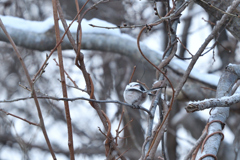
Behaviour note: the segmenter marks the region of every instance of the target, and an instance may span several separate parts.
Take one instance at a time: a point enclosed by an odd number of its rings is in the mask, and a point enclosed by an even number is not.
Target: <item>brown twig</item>
[[[82,31],[81,22],[84,15],[84,14],[83,12],[83,16],[78,15],[78,21],[77,36],[76,34],[77,38],[76,36],[77,44],[77,49],[76,54],[80,54],[79,53],[81,49],[82,35]],[[87,4],[89,1],[90,0],[87,0],[79,11],[81,14],[81,12]]]
[[[208,135],[207,136],[204,140],[202,144],[201,151],[202,152],[203,152],[204,146],[208,138],[210,138],[212,135],[217,134],[221,134],[222,136],[221,142],[222,140],[223,142],[224,136],[224,135],[221,131],[218,131],[214,132]]]
[[[40,127],[40,125],[33,122],[27,120],[18,116],[5,111],[2,109],[0,109],[0,111],[4,112],[6,115],[9,115],[24,121],[30,124],[30,125],[34,125]]]
[[[51,50],[50,54],[49,54],[44,62],[40,68],[37,72],[32,79],[32,81],[36,81],[35,80],[43,69],[44,67],[45,66],[52,55],[57,48],[62,42],[70,27],[74,21],[74,19],[69,25],[69,26],[66,30],[61,38],[54,48]]]
[[[80,11],[79,6],[78,0],[75,0],[75,5],[78,13]]]
[[[78,46],[76,52],[75,65],[82,71],[85,81],[87,88],[87,92],[90,96],[91,93],[92,98],[95,99],[94,94],[92,91],[90,76],[86,69],[84,61],[84,56],[80,51],[81,48]],[[96,110],[106,130],[107,130],[107,123],[99,107],[96,103],[92,103],[92,107]],[[81,27],[80,28],[81,23],[81,20],[87,12],[102,1],[99,2],[95,4],[84,12],[81,17],[78,21],[79,21],[78,29],[77,33]],[[89,0],[87,0],[83,7],[80,9],[79,13],[76,17],[79,15],[85,5],[87,4]],[[77,40],[78,45],[79,45],[79,40]],[[79,37],[80,39],[83,37]],[[81,36],[81,35],[82,34],[78,35]],[[80,42],[81,44],[81,39]],[[78,39],[78,36],[77,37]]]
[[[161,111],[165,114],[163,115],[162,115],[161,119],[156,126],[156,131],[153,135],[154,138],[153,139],[152,144],[154,141],[154,143],[149,153],[149,158],[154,157],[155,154],[157,150],[158,146],[158,145],[163,138],[165,130],[166,126],[167,128],[168,122],[169,117],[168,116],[163,124],[163,120],[166,116],[167,111],[169,111],[168,105],[167,104],[165,100],[161,100],[161,102],[160,102],[163,109],[163,111]],[[161,93],[160,92],[159,90],[157,94]],[[162,124],[162,128],[161,126]],[[165,145],[164,147],[166,147]],[[164,151],[163,153],[165,153]],[[166,153],[167,155],[167,152]]]
[[[91,90],[90,95],[90,99],[95,99],[94,96],[94,87],[90,74],[87,75],[89,75],[90,85]],[[91,106],[94,107],[93,104],[93,102],[90,102]]]
[[[90,79],[91,77],[87,71],[85,67],[85,64],[83,59],[84,57],[84,55],[80,52],[81,48],[81,40],[82,36],[81,31],[81,21],[82,19],[88,11],[92,9],[98,4],[103,2],[107,2],[108,1],[101,0],[93,5],[93,6],[88,9],[82,14],[78,20],[79,24],[77,32],[77,47],[75,51],[76,53],[75,65],[82,71],[85,81],[87,88],[87,93],[91,96],[94,101],[95,99],[95,98],[93,90],[93,84],[91,81]],[[102,113],[100,108],[96,102],[92,102],[94,103],[91,103],[92,107],[97,111],[99,117],[102,122],[105,129],[107,130],[107,122]],[[118,148],[117,148],[115,144],[113,144],[113,149],[117,151],[118,155],[120,155],[122,154]],[[90,0],[87,0],[83,7],[81,8],[75,18],[79,15],[83,8],[87,3]],[[122,156],[121,158],[124,160],[125,160],[125,157]],[[79,33],[80,31],[80,35]],[[74,45],[73,43],[72,45]],[[91,86],[91,82],[92,84]]]
[[[62,42],[66,34],[68,35],[69,40],[73,47],[76,53],[77,49],[77,47],[75,47],[75,43],[73,38],[72,37],[70,31],[69,33],[69,29],[73,23],[77,18],[80,14],[82,10],[79,11],[72,21],[68,26],[68,28],[66,22],[63,17],[63,15],[60,4],[59,5],[59,0],[57,0],[57,6],[60,18],[61,18],[65,31],[59,42],[59,43],[56,44],[56,45],[51,51],[48,57],[44,62],[43,64],[40,68],[35,75],[32,80],[35,81],[35,78],[38,76],[42,69],[46,64],[48,60],[49,60],[53,53]]]
[[[111,128],[111,123],[109,119],[106,114],[105,114],[103,110],[101,110],[102,113],[104,117],[105,117],[108,124],[107,134],[106,137],[105,144],[105,148],[106,152],[105,153],[106,157],[109,157],[111,154],[111,145],[112,141]]]
[[[144,26],[141,30],[138,36],[137,41],[138,48],[142,56],[155,68],[161,73],[162,73],[165,78],[166,78],[169,83],[171,87],[173,92],[172,97],[174,97],[174,94],[175,92],[172,84],[168,77],[166,76],[164,72],[163,72],[155,65],[144,55],[141,49],[140,44],[140,39],[141,35],[146,28],[146,26]],[[169,107],[170,106],[168,111],[165,117],[164,118],[164,119],[159,128],[157,131],[157,133],[160,131],[168,116],[171,110],[172,105],[173,103],[173,99],[171,99],[170,103]],[[146,155],[146,157],[148,156],[150,151],[153,146],[154,142],[157,137],[157,134],[156,134],[152,142],[148,151]],[[154,24],[152,25],[156,25],[158,24]]]
[[[80,10],[78,13],[74,18],[70,24],[68,25],[70,26],[68,26],[63,14],[63,13],[59,0],[57,0],[57,6],[59,17],[61,21],[65,31],[63,35],[64,37],[66,33],[67,35],[67,36],[75,52],[77,51],[77,44],[76,46],[75,41],[72,35],[69,30],[70,27],[76,19],[80,13]]]
[[[184,45],[180,39],[178,38],[180,37],[176,37],[183,47],[192,57],[193,55],[186,47],[185,45],[184,47]]]
[[[64,72],[69,80],[72,82],[75,88],[79,88],[76,83],[69,75],[64,68]],[[53,60],[55,61],[56,65],[60,67],[58,63],[55,58]]]
[[[123,108],[119,122],[118,128],[116,130],[116,135],[115,142],[117,146],[118,144],[117,140],[119,140],[117,138],[119,137],[120,131],[119,131],[121,123],[123,119],[124,111],[124,110]]]
[[[213,26],[214,26],[217,25],[209,20],[205,20],[202,16],[202,20],[208,23]]]
[[[208,127],[205,127],[205,128],[202,132],[202,134],[196,142],[192,148],[184,158],[184,160],[189,160],[191,156],[191,160],[195,160],[196,157],[199,149],[201,146],[202,141],[204,140],[207,134],[207,129],[205,129]]]
[[[199,160],[202,160],[203,158],[210,157],[215,158],[213,159],[217,160],[217,157],[215,155],[211,154],[205,154],[205,155],[199,158]]]
[[[132,119],[118,132],[120,133],[134,120]]]
[[[123,155],[131,149],[131,147],[129,148],[122,153],[122,154],[118,156],[115,160],[119,160],[117,159],[122,158]]]
[[[47,67],[48,63],[46,63],[45,66],[44,65],[42,69],[36,78],[34,79],[33,83],[37,83],[36,82],[42,75],[45,71],[46,67]],[[46,58],[48,58],[48,55],[46,55]]]
[[[131,83],[132,79],[136,69],[136,66],[134,66],[133,69],[133,71],[129,80],[129,83]]]
[[[22,88],[27,90],[31,92],[31,89],[26,86],[23,85],[19,83],[19,86],[22,87]]]
[[[208,129],[210,125],[211,124],[215,122],[219,122],[221,124],[222,130],[224,129],[225,125],[226,124],[219,120],[212,120],[211,122],[207,123],[206,128],[207,126],[207,131],[208,133]]]
[[[66,84],[67,87],[74,88],[86,93],[87,93],[87,91],[78,87],[73,86]],[[59,81],[60,81],[60,80],[59,79]],[[74,82],[75,82],[75,81],[74,80]]]
[[[204,140],[207,134],[207,132],[203,132],[202,134],[197,141],[191,150],[190,152],[189,150],[188,156],[186,156],[184,160],[188,160],[190,157],[192,152],[192,160],[195,160],[196,157],[199,149],[201,146],[202,141]]]
[[[155,12],[155,15],[159,17],[160,20],[162,18],[158,11],[156,2],[154,2],[154,8],[153,8]]]
[[[90,76],[85,67],[84,59],[83,61],[84,55],[80,52],[79,52],[76,57],[75,61],[75,65],[82,71],[85,81],[87,88],[87,93],[92,96],[92,99],[95,100],[95,103],[93,100],[92,106],[96,111],[99,117],[102,122],[105,129],[107,130],[108,126],[107,127],[107,122],[102,113],[100,108],[98,104],[97,105],[95,98],[93,90],[92,92],[93,87],[91,87],[91,83]],[[113,142],[112,146],[114,150],[116,150],[118,155],[122,155],[121,151],[117,148],[117,147]],[[127,159],[124,156],[120,157],[124,160]]]
[[[69,105],[67,101],[64,101],[65,111],[67,124],[68,136],[68,144],[70,155],[70,159],[73,160],[75,159],[74,154],[73,139],[72,126],[71,121],[71,117],[69,107]],[[62,87],[63,97],[68,98],[66,83],[65,78],[64,69],[62,53],[61,45],[60,44],[57,48],[58,56],[59,65],[61,81]],[[57,5],[57,1],[56,0],[52,0],[53,10],[55,29],[56,39],[56,43],[57,43],[61,42],[60,35],[60,31],[58,21]]]

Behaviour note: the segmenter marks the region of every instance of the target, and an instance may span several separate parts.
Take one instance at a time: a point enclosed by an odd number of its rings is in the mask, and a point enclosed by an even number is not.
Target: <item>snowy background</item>
[[[77,148],[85,147],[96,140],[96,146],[104,145],[97,140],[100,135],[96,135],[98,127],[103,128],[96,114],[87,101],[77,101],[73,102],[69,102],[71,111],[72,123],[76,125],[79,130],[84,130],[86,135],[74,135],[74,147]],[[201,18],[208,19],[208,15],[199,5],[195,5],[191,12],[186,9],[181,17],[177,31],[177,36],[181,39],[181,35],[184,25],[184,21],[180,21],[189,16],[193,17],[189,31],[187,46],[188,50],[194,55],[211,31],[211,26]],[[42,7],[45,11],[45,20],[32,20],[36,14],[35,5],[30,6],[33,17],[26,14],[22,19],[7,13],[0,15],[1,20],[7,29],[16,29],[29,32],[44,33],[54,26],[50,3],[46,1]],[[52,116],[55,109],[64,107],[62,102],[46,100],[49,105],[50,103],[50,108],[44,108],[43,113],[46,126],[50,141],[58,148],[68,150],[67,141],[67,130],[65,122],[57,121]],[[211,74],[208,73],[209,70],[215,70],[221,66],[221,62],[217,54],[217,48],[215,48],[214,53],[211,51],[199,59],[191,73],[190,77],[198,80],[212,86],[217,86],[221,71]],[[11,126],[11,135],[14,135],[19,143],[23,140],[27,143],[31,144],[44,145],[45,141],[39,128],[32,126],[25,122],[10,116],[4,116],[4,120]],[[139,28],[134,29],[130,32],[126,30],[114,29],[93,28],[88,24],[94,24],[99,26],[114,27],[118,25],[96,18],[82,20],[82,29],[83,33],[98,33],[107,34],[118,36],[132,41],[136,41],[136,36],[139,32]],[[61,85],[59,79],[58,67],[53,60],[58,58],[55,53],[51,58],[43,76],[43,80],[39,82],[48,84],[36,86],[41,92],[52,96],[61,97]],[[34,160],[51,159],[51,155],[47,152],[43,152],[40,148],[28,148],[27,154],[24,153],[24,146],[7,147],[1,144],[0,160],[9,160],[30,159]],[[36,123],[38,123],[37,112],[31,100],[21,101],[11,103],[1,103],[0,108],[17,115],[21,117],[29,118]],[[86,66],[94,75],[95,82],[96,92],[100,92],[102,85],[104,79],[102,77],[104,73],[102,66],[105,62],[100,55],[92,55],[91,51],[84,50],[85,60]],[[85,89],[84,79],[80,71],[74,64],[75,53],[71,50],[65,50],[63,54],[65,58],[64,61],[65,69],[76,82],[79,88]],[[178,145],[177,151],[180,159],[184,156],[191,147],[195,140],[187,130],[183,126],[179,125],[176,132]],[[162,56],[165,49],[162,43],[163,31],[159,30],[142,38],[141,45],[146,45],[147,47]],[[130,12],[136,13],[140,12],[143,19],[148,22],[152,21],[151,16],[153,11],[152,4],[142,0],[143,1],[135,1],[131,8],[127,8],[129,18],[134,15]],[[34,51],[38,58],[36,61],[39,65],[28,63],[33,61],[33,57],[26,57],[32,53],[27,53],[24,60],[28,65],[30,74],[33,75],[38,68],[45,59],[46,55],[50,51],[39,52],[41,51]],[[9,96],[8,89],[0,84],[1,89],[0,94],[0,100],[6,100],[29,96],[30,93],[18,86],[17,92]],[[115,131],[119,121],[115,116],[119,107],[114,104],[107,104],[107,113],[112,122],[112,134],[115,135]],[[22,83],[22,81],[16,78],[15,74],[9,74],[2,71],[9,66],[5,65],[1,65],[1,81],[6,81],[6,86],[10,86],[14,84]],[[190,61],[174,58],[169,65],[172,68],[185,71]],[[73,88],[68,88],[68,94],[70,98],[75,97],[85,97],[90,98],[87,94]],[[224,141],[232,145],[235,136],[228,127],[225,127],[224,132],[225,136]],[[80,154],[76,154],[76,159],[104,159],[105,155],[100,155],[88,156]],[[122,93],[118,93],[114,87],[110,92],[109,99],[118,100],[122,98]],[[186,114],[185,110],[181,108],[181,111],[172,119],[173,123],[178,120]],[[196,113],[205,121],[208,119],[208,110]],[[74,22],[70,29],[71,33],[76,33],[78,24]],[[62,160],[70,159],[62,154],[57,154],[57,159]],[[24,111],[24,107],[30,109],[32,115],[26,115]],[[115,62],[109,63],[113,70],[117,67]],[[149,99],[144,105],[147,109],[150,103]],[[5,133],[4,128],[2,123],[0,133]],[[6,43],[1,41],[0,46],[4,47]],[[44,100],[40,100],[41,105],[45,105]],[[143,129],[147,124],[143,121]],[[213,44],[214,40],[209,45],[210,48]],[[187,58],[191,56],[185,52]],[[97,99],[102,98],[96,94]],[[67,79],[67,84],[72,84]],[[63,32],[63,28],[60,24],[60,28]],[[88,137],[95,137],[96,139],[92,139]],[[236,61],[240,58],[236,56]],[[51,82],[46,80],[51,78]],[[12,52],[9,57],[14,55]],[[26,77],[22,76],[23,80]],[[23,85],[28,84],[23,82]],[[1,60],[3,61],[3,55]]]

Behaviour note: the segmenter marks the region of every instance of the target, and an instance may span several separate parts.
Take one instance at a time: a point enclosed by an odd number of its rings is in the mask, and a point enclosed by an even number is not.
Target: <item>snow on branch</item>
[[[223,135],[222,132],[223,128],[222,124],[226,124],[225,123],[229,115],[229,112],[230,108],[228,107],[214,107],[210,112],[210,117],[209,117],[207,126],[208,128],[207,132],[207,136],[202,145],[201,154],[200,153],[201,158],[199,159],[202,159],[207,156],[209,156],[216,157],[220,144],[223,139]],[[226,105],[223,103],[234,103],[239,100],[239,94],[237,94],[233,96],[231,96],[232,92],[232,89],[234,85],[240,77],[240,65],[233,64],[229,64],[225,69],[221,76],[221,77],[218,84],[216,95],[217,100],[220,100],[215,102],[220,104],[219,105]],[[240,0],[236,0],[228,10],[228,12],[231,13],[229,10],[233,11],[235,6],[236,7],[240,2]],[[210,101],[211,104],[207,104],[210,106],[212,104],[219,106],[218,105],[213,103],[213,101]],[[223,19],[227,19],[227,15],[223,15]]]
[[[189,103],[187,107],[185,107],[186,110],[189,114],[189,112],[193,112],[202,110],[215,107],[229,107],[229,106],[237,103],[240,102],[240,94],[234,94],[234,95],[227,97],[227,96],[219,98],[216,98],[206,99],[202,101],[190,102]]]
[[[137,40],[127,34],[121,33],[120,29],[109,29],[92,27],[88,24],[95,24],[109,27],[113,27],[116,25],[95,18],[89,21],[84,19],[82,21],[82,29],[83,31],[82,44],[81,48],[88,50],[97,50],[99,51],[116,53],[133,58],[140,61],[142,57],[137,47]],[[15,17],[8,16],[4,16],[0,15],[0,16],[10,35],[13,39],[16,45],[24,47],[30,49],[44,51],[53,49],[56,45],[54,32],[53,31],[53,18],[51,17],[43,21],[31,21]],[[212,86],[216,86],[219,79],[219,76],[212,74],[199,73],[198,69],[193,69],[191,72],[190,77],[199,81],[203,82]],[[150,48],[147,45],[141,44],[141,48],[143,52],[148,59],[155,64],[159,64],[160,61],[163,55],[163,52],[157,51]],[[173,59],[168,66],[178,73],[183,74],[188,67],[187,63],[179,59]],[[72,49],[72,46],[67,38],[68,37],[64,37],[62,44],[61,42],[62,49]],[[76,37],[77,26],[77,22],[74,22],[70,28],[70,32]],[[0,41],[8,42],[8,41],[4,33],[0,29]],[[61,36],[63,35],[64,31],[63,27],[60,25],[61,32]],[[66,23],[70,24],[71,20]],[[20,24],[22,25],[15,25]]]

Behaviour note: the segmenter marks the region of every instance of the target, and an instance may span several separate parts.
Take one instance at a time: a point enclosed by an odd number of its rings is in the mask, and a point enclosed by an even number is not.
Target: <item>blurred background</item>
[[[141,60],[115,53],[87,50],[83,50],[86,66],[93,78],[96,98],[101,100],[112,99],[124,101],[122,94],[133,70],[133,66],[137,66],[132,81],[139,80],[146,83],[149,89],[156,78],[156,71],[142,59]],[[0,112],[0,160],[29,160],[52,159],[41,130],[37,127]],[[105,137],[99,132],[98,127],[103,128],[95,111],[87,101],[75,101],[70,103],[73,129],[75,153],[76,159],[105,159],[104,141]],[[180,159],[184,156],[199,137],[206,124],[208,116],[208,111],[197,113],[187,114],[183,109],[189,100],[202,100],[190,98],[176,101],[171,112],[166,139],[169,160]],[[141,0],[112,0],[108,2],[99,4],[96,10],[92,10],[86,14],[85,19],[97,18],[114,24],[118,26],[123,24],[134,25],[152,23],[160,18],[155,15],[154,6],[158,9],[160,16],[167,14],[165,1],[154,3],[153,1]],[[119,145],[124,150],[131,149],[125,154],[130,160],[138,159],[141,152],[141,147],[145,139],[145,132],[147,124],[147,115],[143,112],[122,106],[101,103],[101,108],[106,111],[112,123],[112,132],[114,136],[123,108],[125,112],[122,126],[133,120],[123,131]],[[0,42],[0,100],[9,100],[29,96],[31,93],[19,85],[27,86],[27,81],[20,63],[9,43]],[[177,35],[181,41],[191,53],[195,54],[197,50],[211,31],[216,20],[195,3],[191,3],[184,11],[177,30]],[[238,52],[238,41],[227,31],[223,28],[219,37],[214,42],[210,43],[209,48],[216,43],[212,49],[199,59],[195,67],[202,73],[211,73],[219,75],[228,63],[239,63],[240,59]],[[40,101],[47,130],[58,160],[70,159],[67,142],[67,130],[63,102],[42,99]],[[0,0],[0,14],[12,16],[34,21],[42,21],[52,16],[52,5],[50,0]],[[34,86],[39,95],[50,95],[58,97],[62,96],[61,86],[59,75],[59,68],[53,60],[58,55],[54,54],[50,60],[45,72]],[[231,110],[226,129],[227,136],[221,146],[219,153],[221,160],[229,159],[236,154],[233,149],[239,147],[239,136],[235,137],[239,132],[239,110],[236,105]],[[33,122],[38,123],[37,111],[33,100],[25,100],[11,103],[0,103],[0,108],[7,112],[14,114]],[[152,49],[164,52],[168,43],[166,22],[153,28],[150,32],[142,34],[142,42]],[[18,47],[32,77],[35,74],[45,59],[46,55],[49,51],[39,51]],[[76,82],[80,88],[85,89],[85,85],[82,74],[74,64],[75,54],[72,50],[63,50],[65,70]],[[77,12],[74,1],[60,0],[61,5],[66,19],[71,20],[75,17]],[[67,79],[69,97],[89,96],[84,93],[71,87],[71,82]],[[177,55],[183,59],[191,56],[182,45],[178,43]],[[120,31],[136,38],[141,28],[130,29],[125,28]],[[168,74],[172,76],[176,87],[181,76],[169,68]],[[85,10],[98,1],[94,0],[88,3]],[[83,5],[85,1],[79,0],[79,7]],[[150,100],[143,105],[148,109]],[[215,97],[214,92],[211,96],[207,95],[203,98]],[[216,89],[216,87],[204,84],[211,88]],[[159,156],[162,150],[159,149]],[[183,60],[188,63],[188,59]]]

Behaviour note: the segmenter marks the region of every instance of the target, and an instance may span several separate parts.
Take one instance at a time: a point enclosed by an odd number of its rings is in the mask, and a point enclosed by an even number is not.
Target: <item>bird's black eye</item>
[[[140,89],[141,91],[145,91],[145,88],[141,85],[140,84]]]

